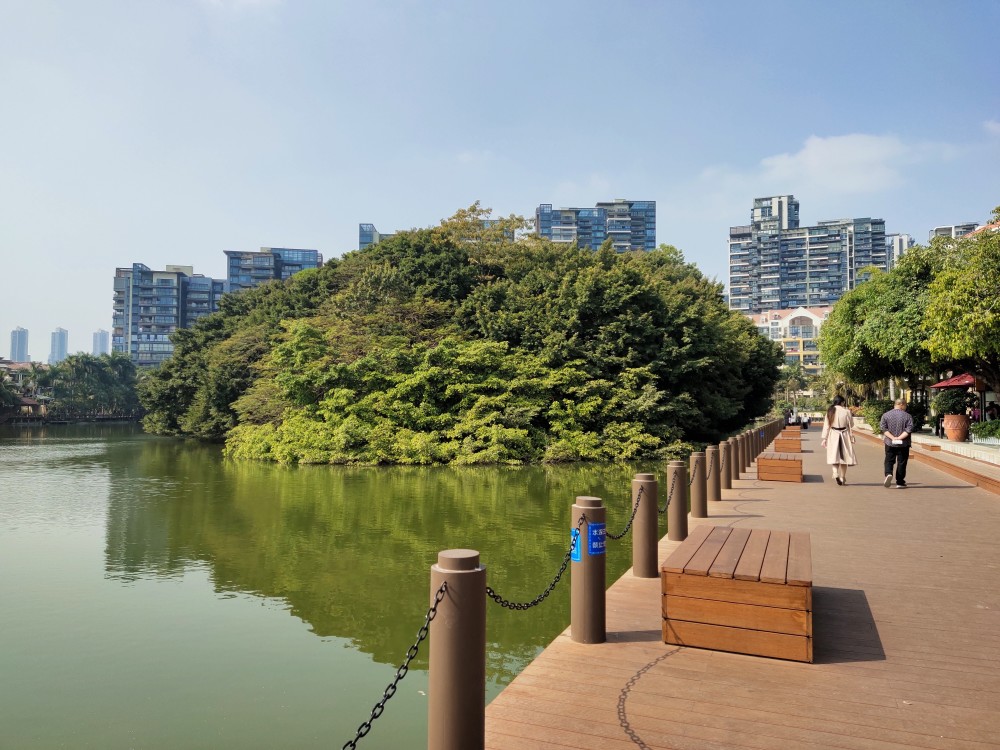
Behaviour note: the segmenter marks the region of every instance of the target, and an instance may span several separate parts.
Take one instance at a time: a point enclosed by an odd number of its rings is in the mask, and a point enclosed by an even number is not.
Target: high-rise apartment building
[[[28,354],[28,330],[18,326],[11,333],[10,360],[15,363],[29,362],[30,358]]]
[[[66,359],[68,347],[68,332],[64,329],[60,327],[55,330],[51,335],[51,344],[50,353],[48,361],[48,365],[55,365]]]
[[[799,227],[799,203],[792,195],[758,198],[754,200],[750,224],[730,227],[729,236],[730,273],[729,278],[730,308],[751,314],[766,310],[830,306],[866,277],[864,269],[872,266],[888,271],[888,259],[884,220],[868,218],[844,219],[819,222],[816,226]]]
[[[979,225],[975,222],[961,224],[936,227],[929,232],[929,240],[938,237],[958,238],[968,234],[976,230]]]
[[[321,267],[324,258],[317,250],[305,249],[277,248],[262,247],[259,251],[224,251],[227,258],[227,291],[235,292],[247,288],[251,288],[271,280],[283,280],[302,270]]]
[[[653,250],[656,246],[656,201],[634,201],[617,199],[609,202],[598,202],[594,208],[566,208],[554,209],[552,204],[540,204],[535,211],[535,233],[558,243],[575,243],[579,246],[597,250],[608,238],[617,252],[636,250]]]
[[[374,224],[368,223],[359,223],[359,250],[394,236],[394,234],[385,234],[379,233]]]
[[[191,266],[168,265],[163,271],[153,270],[141,263],[136,263],[129,267],[117,268],[114,283],[114,311],[111,343],[113,352],[125,352],[138,367],[156,366],[170,357],[173,351],[170,335],[179,328],[190,327],[197,319],[218,310],[218,301],[225,289],[225,282],[194,273]]]
[[[109,332],[103,329],[100,329],[93,333],[93,339],[92,354],[95,356],[102,356],[110,353],[110,339]]]

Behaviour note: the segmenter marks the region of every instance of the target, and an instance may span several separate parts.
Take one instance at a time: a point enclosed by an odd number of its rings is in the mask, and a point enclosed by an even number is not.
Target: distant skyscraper
[[[57,328],[51,335],[51,346],[48,364],[53,365],[57,364],[66,359],[68,346],[68,332],[62,328]]]
[[[369,246],[394,236],[394,234],[380,234],[372,223],[361,223],[359,226],[359,249],[363,249]]]
[[[594,208],[568,208],[554,209],[552,204],[540,204],[535,210],[535,230],[538,235],[559,243],[576,243],[581,247],[597,249],[609,238],[617,252],[636,250],[653,250],[656,246],[656,201],[634,201],[617,199],[609,202],[598,202]]]
[[[949,225],[936,227],[929,232],[929,239],[940,237],[957,238],[970,233],[977,229],[978,224],[975,222],[956,225]]]
[[[139,262],[129,267],[117,268],[114,283],[114,310],[111,342],[113,351],[126,353],[138,367],[152,367],[160,364],[172,355],[173,347],[170,336],[176,329],[189,327],[198,319],[216,311],[227,282],[195,274],[191,266],[169,265],[162,271],[155,271]]]
[[[92,354],[95,356],[100,356],[109,354],[110,350],[110,339],[108,331],[100,329],[93,333],[93,343]]]
[[[822,221],[811,227],[799,227],[799,203],[790,195],[759,198],[754,200],[750,224],[730,227],[729,238],[730,271],[730,307],[747,313],[803,307],[829,306],[864,279],[864,269],[873,266],[887,271],[888,263],[884,219],[863,218]]]
[[[323,263],[323,256],[317,250],[305,249],[277,248],[262,247],[259,251],[223,251],[227,257],[227,291],[235,292],[247,288],[252,288],[268,281],[286,279],[302,270],[320,267]]]
[[[28,353],[28,330],[18,326],[11,333],[11,352],[10,357],[11,361],[17,363],[30,361]]]

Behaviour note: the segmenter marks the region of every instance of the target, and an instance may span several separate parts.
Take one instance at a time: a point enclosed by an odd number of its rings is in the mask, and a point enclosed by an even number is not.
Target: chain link
[[[623,531],[619,534],[606,533],[607,537],[613,540],[618,540],[624,537],[630,529],[636,516],[639,505],[644,492],[644,485],[640,484],[639,489],[632,511],[631,516]]]
[[[503,607],[513,610],[526,610],[539,604],[550,594],[565,572],[569,564],[575,543],[584,544],[583,540],[578,536],[571,541],[570,547],[563,559],[560,569],[546,589],[539,595],[529,602],[511,602],[495,592],[491,587],[487,586],[486,594],[498,604]],[[586,519],[586,515],[582,514],[576,525],[575,530],[579,531]]]
[[[695,479],[696,472],[701,462],[701,458],[696,458],[694,465],[691,469],[689,481],[689,488],[693,483]]]
[[[353,749],[357,747],[358,741],[369,733],[372,727],[372,723],[381,716],[384,711],[386,702],[395,695],[398,683],[407,675],[411,661],[417,656],[419,645],[429,636],[429,627],[436,615],[438,606],[445,596],[447,589],[447,581],[441,584],[434,597],[434,602],[428,610],[423,624],[419,629],[416,641],[407,651],[406,657],[397,670],[395,677],[385,690],[381,699],[376,703],[371,712],[370,718],[360,725],[354,738],[343,745],[342,750]]]
[[[665,504],[662,509],[658,507],[658,513],[662,515],[667,512],[667,510],[673,497],[677,477],[680,472],[674,472],[672,475],[670,487],[667,496]]]
[[[713,451],[706,472],[706,477],[711,476],[713,471],[716,458],[718,451]]]

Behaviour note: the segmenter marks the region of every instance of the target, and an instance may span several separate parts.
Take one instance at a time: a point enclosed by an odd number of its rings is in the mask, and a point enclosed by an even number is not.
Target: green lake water
[[[285,467],[224,461],[218,447],[144,435],[136,427],[83,425],[0,429],[0,748],[15,750],[43,748],[339,748],[356,734],[413,643],[428,608],[430,567],[443,548],[479,549],[489,585],[509,600],[530,601],[548,586],[569,548],[570,505],[578,494],[600,496],[608,507],[608,531],[619,532],[628,520],[630,481],[636,472],[656,470],[654,465],[499,468]],[[528,611],[515,612],[487,602],[487,702],[569,623],[569,573],[546,600]],[[427,642],[359,749],[421,748],[426,746]],[[608,585],[631,566],[631,535],[608,544]]]

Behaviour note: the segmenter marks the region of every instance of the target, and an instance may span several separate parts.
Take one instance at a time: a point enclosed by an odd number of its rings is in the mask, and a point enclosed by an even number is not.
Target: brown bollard
[[[485,745],[486,569],[481,565],[479,552],[466,549],[439,551],[437,564],[431,566],[431,605],[443,582],[447,584],[447,590],[439,604],[429,632],[428,747],[444,750],[482,749]]]
[[[718,470],[720,489],[720,500],[721,498],[721,490],[727,490],[732,488],[730,464],[731,463],[730,452],[730,444],[728,440],[724,440],[719,443],[718,448],[719,463]]]
[[[633,576],[643,578],[657,578],[660,574],[658,568],[658,485],[653,473],[638,473],[632,481],[632,496],[633,508],[638,503],[633,524]]]
[[[738,474],[737,478],[746,471],[745,457],[746,453],[745,448],[746,438],[744,433],[741,433],[736,436],[736,449],[737,457],[736,466]]]
[[[748,471],[752,460],[752,435],[749,430],[744,432],[743,436],[744,438],[743,469],[744,473]]]
[[[709,503],[721,500],[720,469],[720,451],[718,445],[708,445],[706,448],[706,496]]]
[[[736,481],[740,479],[740,472],[738,450],[738,442],[736,437],[732,437],[728,439],[729,447],[729,451],[728,458],[731,486],[732,487]]]
[[[672,493],[668,500],[668,539],[672,541],[684,541],[688,535],[688,481],[686,465],[684,461],[669,461],[667,472],[667,482],[668,492]]]
[[[695,452],[690,455],[690,513],[692,518],[708,518],[706,479],[706,452]]]
[[[576,642],[590,644],[606,642],[606,558],[605,554],[606,532],[606,510],[600,498],[594,497],[578,496],[571,510],[572,529],[576,530],[580,516],[586,516],[586,520],[579,528],[579,537],[571,555],[571,639]]]

